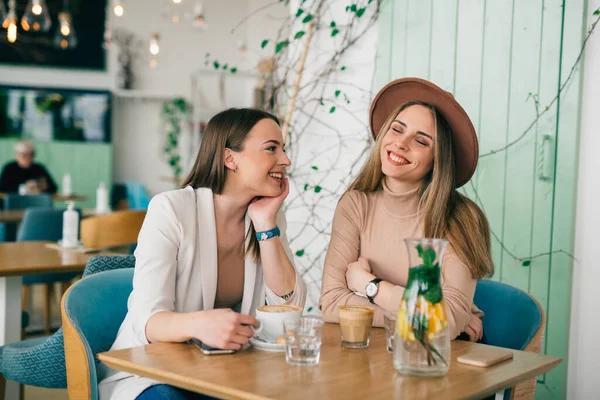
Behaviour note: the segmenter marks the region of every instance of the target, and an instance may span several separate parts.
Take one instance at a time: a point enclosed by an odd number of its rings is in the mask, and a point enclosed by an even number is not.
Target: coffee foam
[[[277,313],[294,312],[301,310],[301,308],[296,306],[288,305],[267,305],[263,306],[257,307],[257,310],[263,312]]]

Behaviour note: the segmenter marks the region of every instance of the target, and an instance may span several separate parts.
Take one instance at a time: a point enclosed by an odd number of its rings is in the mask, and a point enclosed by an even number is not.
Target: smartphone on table
[[[191,345],[192,344],[200,350],[203,354],[208,355],[212,355],[231,354],[235,353],[235,350],[223,349],[213,347],[209,346],[197,339],[194,338],[190,340]]]
[[[499,363],[513,358],[513,352],[510,350],[496,347],[486,346],[482,347],[457,357],[457,362],[480,367],[489,367]]]

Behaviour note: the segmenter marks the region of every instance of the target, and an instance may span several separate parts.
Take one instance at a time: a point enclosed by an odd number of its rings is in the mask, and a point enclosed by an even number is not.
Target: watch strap
[[[374,279],[370,281],[368,285],[371,284],[375,284],[378,288],[379,283],[383,280],[380,278],[374,278]],[[370,296],[366,293],[365,293],[367,297],[371,304],[375,304],[374,299],[375,298]],[[374,294],[377,295],[377,294],[378,293]]]

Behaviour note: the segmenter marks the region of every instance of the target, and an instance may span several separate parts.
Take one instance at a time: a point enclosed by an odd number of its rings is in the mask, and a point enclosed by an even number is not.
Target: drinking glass
[[[307,316],[297,320],[285,320],[283,323],[285,336],[286,358],[286,363],[297,365],[316,365],[319,363],[324,323],[322,319],[312,316]]]

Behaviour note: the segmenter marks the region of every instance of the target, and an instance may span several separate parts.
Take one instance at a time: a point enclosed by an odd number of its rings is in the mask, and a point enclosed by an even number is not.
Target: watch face
[[[368,297],[374,297],[377,293],[377,285],[371,282],[369,283],[368,283],[365,290]]]

